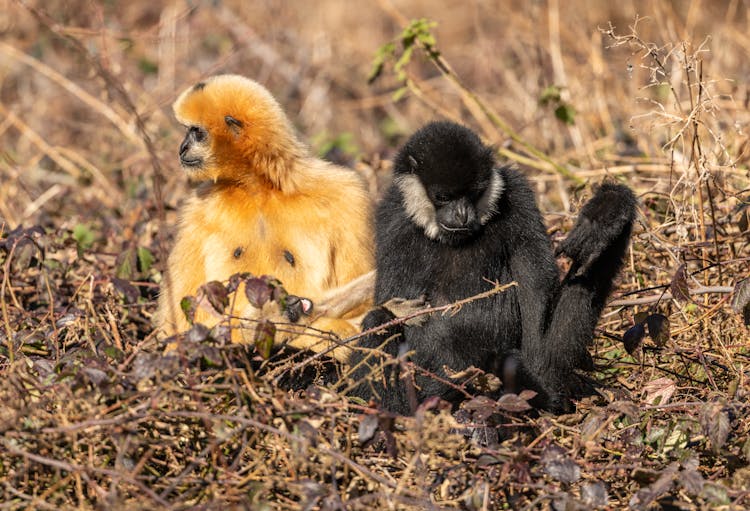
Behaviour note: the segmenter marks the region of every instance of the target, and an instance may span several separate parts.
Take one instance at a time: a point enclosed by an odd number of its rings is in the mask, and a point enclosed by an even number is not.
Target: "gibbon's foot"
[[[555,252],[556,256],[564,254],[571,258],[578,267],[575,276],[581,276],[586,273],[604,252],[611,246],[627,231],[628,236],[634,219],[636,208],[636,199],[633,193],[627,186],[614,183],[603,183],[592,198],[585,204],[580,213],[577,222],[565,240],[560,243]]]
[[[545,386],[547,403],[541,407],[557,415],[571,413],[575,412],[576,408],[575,404],[573,400],[578,400],[596,393],[591,380],[575,372],[570,372],[564,380],[560,379],[553,381],[547,382]]]
[[[363,331],[372,329],[396,319],[396,315],[388,308],[383,306],[370,310],[362,321],[362,329]],[[395,327],[391,327],[386,331],[399,330],[398,325]],[[393,331],[394,334],[399,332]]]
[[[310,353],[306,351],[296,351],[292,348],[286,346],[283,348],[289,351],[285,363],[285,367],[293,367],[300,366],[299,369],[293,370],[289,369],[285,369],[278,380],[278,384],[280,388],[293,391],[304,390],[314,384],[326,386],[335,384],[341,377],[341,369],[340,364],[334,359],[327,357],[323,357],[307,363]]]

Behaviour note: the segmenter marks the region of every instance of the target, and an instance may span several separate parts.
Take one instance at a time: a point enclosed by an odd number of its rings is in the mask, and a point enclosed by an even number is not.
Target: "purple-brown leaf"
[[[649,335],[656,346],[660,347],[664,346],[670,337],[670,324],[669,320],[666,316],[656,313],[658,314],[652,314],[646,319]]]
[[[245,294],[250,304],[257,308],[262,308],[264,304],[270,300],[272,295],[273,289],[263,278],[248,278],[245,283]]]
[[[627,352],[632,355],[641,348],[642,342],[645,336],[645,329],[643,323],[637,323],[626,331],[623,336],[623,340],[624,346]]]
[[[542,455],[541,461],[545,472],[553,479],[568,484],[574,483],[580,479],[581,475],[580,468],[566,452],[561,448],[552,444],[546,449]]]
[[[723,409],[722,403],[712,402],[704,405],[700,413],[700,423],[704,433],[708,438],[710,442],[712,451],[718,455],[728,438],[730,430],[730,423],[728,415]]]
[[[750,279],[744,279],[736,284],[733,292],[731,304],[733,309],[738,313],[742,313],[745,326],[750,326]]]
[[[690,301],[690,296],[685,264],[681,264],[676,271],[670,284],[670,291],[674,299],[681,302],[686,302]]]
[[[221,282],[215,281],[210,281],[200,287],[198,291],[198,296],[202,295],[216,312],[222,315],[229,303],[229,296],[225,286]]]
[[[635,493],[629,502],[630,508],[639,511],[649,509],[652,503],[663,495],[671,490],[674,484],[674,480],[678,470],[678,464],[675,462],[669,466],[663,471],[655,482],[649,486],[641,489]]]
[[[522,412],[533,408],[523,396],[511,393],[508,393],[501,396],[497,402],[496,407],[507,412]]]

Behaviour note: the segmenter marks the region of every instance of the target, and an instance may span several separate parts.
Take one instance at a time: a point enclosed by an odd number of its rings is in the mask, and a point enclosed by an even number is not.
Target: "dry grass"
[[[747,69],[750,20],[745,2],[593,2],[453,1],[303,2],[6,2],[0,2],[0,343],[0,508],[347,509],[620,509],[743,509],[749,506],[748,328],[730,304],[732,288],[748,276],[749,123]],[[375,196],[387,180],[388,160],[404,137],[424,122],[439,116],[459,119],[476,129],[531,176],[554,238],[562,237],[590,186],[606,176],[627,181],[642,198],[641,214],[629,259],[594,346],[601,395],[579,403],[577,414],[561,417],[520,413],[479,399],[455,414],[432,402],[412,418],[393,418],[350,402],[325,388],[287,394],[255,369],[259,359],[250,347],[229,346],[204,335],[188,335],[169,356],[151,335],[150,320],[179,202],[189,193],[175,160],[182,133],[168,109],[178,90],[220,70],[243,73],[268,85],[315,149],[354,165],[368,180]],[[389,60],[380,79],[367,85],[372,59],[383,43],[396,40],[410,20],[425,17],[439,23],[432,30],[441,57],[426,58],[424,38],[400,77]],[[620,340],[639,312],[665,314],[671,325],[671,338],[658,346],[650,340],[630,356]]]

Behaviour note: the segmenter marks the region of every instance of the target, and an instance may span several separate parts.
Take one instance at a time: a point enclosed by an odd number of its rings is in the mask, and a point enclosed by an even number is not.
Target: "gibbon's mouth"
[[[466,227],[449,227],[442,223],[439,223],[440,227],[444,230],[451,232],[470,232],[471,230],[470,228]]]
[[[202,159],[198,158],[193,159],[180,157],[180,161],[182,166],[187,167],[200,167],[202,164]]]

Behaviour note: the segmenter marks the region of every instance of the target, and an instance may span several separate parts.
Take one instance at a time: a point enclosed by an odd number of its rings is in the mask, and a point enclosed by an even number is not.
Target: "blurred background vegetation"
[[[660,506],[664,509],[743,508],[748,500],[747,356],[748,280],[750,17],[747,1],[442,0],[190,1],[0,0],[0,244],[2,316],[0,359],[0,420],[4,509],[66,507],[234,505],[300,508],[460,507],[465,509],[530,508],[580,509]],[[187,355],[179,363],[163,361],[149,324],[180,203],[190,193],[176,157],[183,130],[172,117],[171,104],[180,91],[207,76],[227,72],[243,74],[267,85],[317,154],[355,168],[366,179],[375,198],[388,179],[389,161],[404,138],[429,119],[450,118],[471,126],[530,176],[554,240],[564,235],[591,186],[605,178],[627,181],[641,198],[641,216],[618,292],[602,320],[595,349],[599,379],[611,388],[571,419],[505,417],[514,427],[490,441],[456,433],[448,413],[405,420],[403,430],[379,418],[387,446],[415,457],[387,457],[373,445],[351,450],[362,431],[341,401],[337,409],[315,394],[302,403],[255,379],[251,391],[226,376],[239,362],[197,350],[213,363],[209,371]],[[659,313],[672,323],[643,345],[646,316]],[[234,401],[234,395],[252,394],[253,408]],[[329,481],[332,466],[345,472]],[[97,439],[83,442],[79,430]]]

